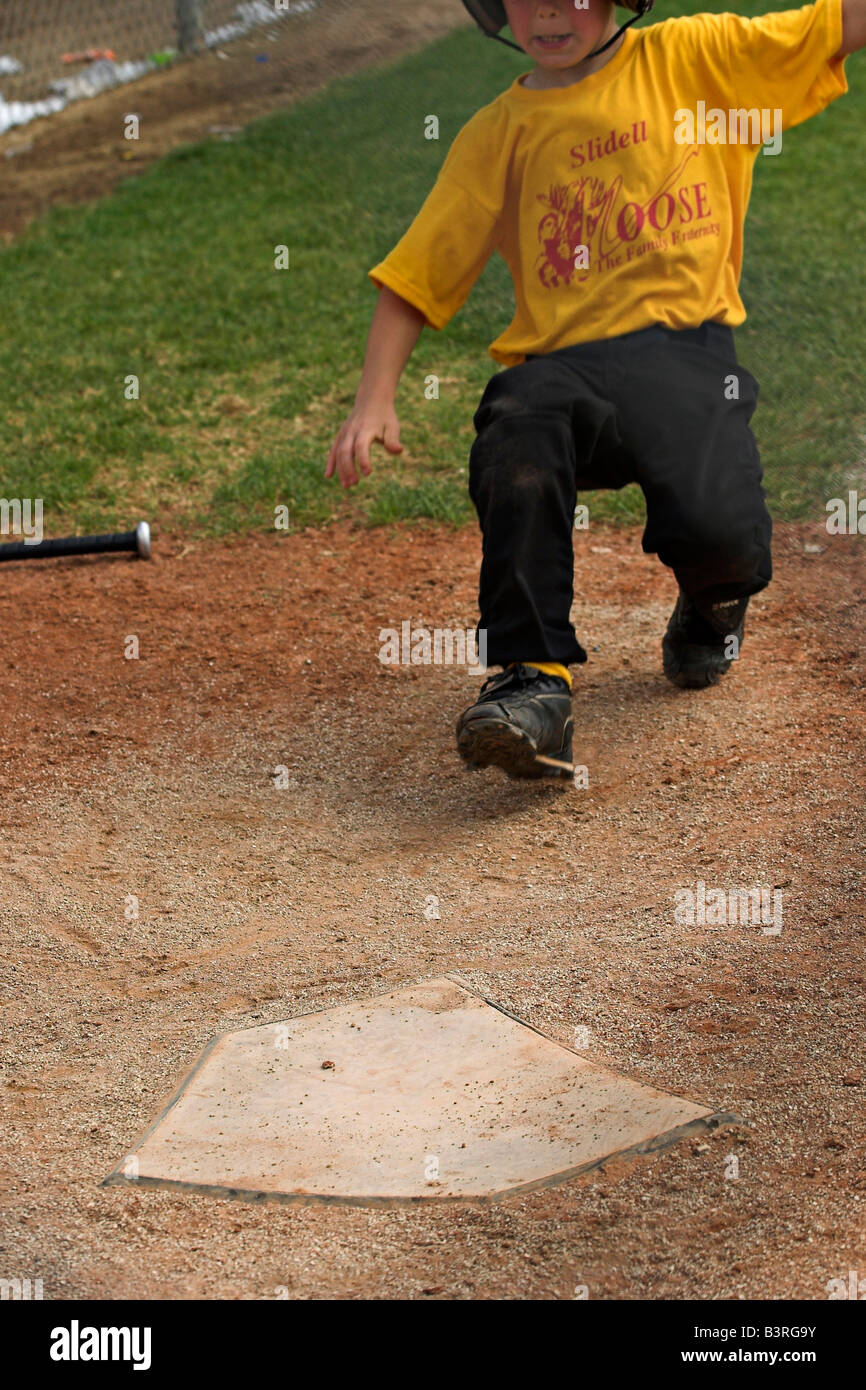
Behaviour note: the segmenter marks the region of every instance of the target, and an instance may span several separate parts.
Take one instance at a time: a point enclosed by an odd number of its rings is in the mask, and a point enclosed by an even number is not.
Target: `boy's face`
[[[578,63],[615,29],[615,0],[503,0],[509,24],[516,41],[540,67],[553,71],[569,68]]]

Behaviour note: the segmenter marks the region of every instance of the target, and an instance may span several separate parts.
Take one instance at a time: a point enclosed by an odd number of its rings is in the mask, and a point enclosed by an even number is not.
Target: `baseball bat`
[[[120,551],[136,551],[141,558],[148,559],[151,555],[151,537],[148,522],[141,521],[134,531],[79,537],[70,537],[45,540],[36,543],[18,542],[0,544],[0,561]]]

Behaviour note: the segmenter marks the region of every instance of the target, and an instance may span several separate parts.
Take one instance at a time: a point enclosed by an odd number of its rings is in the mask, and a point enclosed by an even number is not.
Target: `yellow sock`
[[[534,668],[543,673],[561,678],[567,682],[569,689],[572,689],[572,679],[568,670],[565,666],[557,663],[553,663],[529,661],[524,661],[520,663],[509,663],[509,665],[523,664]]]

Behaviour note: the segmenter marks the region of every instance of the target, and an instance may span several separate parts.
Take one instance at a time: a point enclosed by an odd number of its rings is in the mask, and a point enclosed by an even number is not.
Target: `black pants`
[[[737,362],[731,329],[708,321],[696,329],[674,330],[659,325],[613,338],[565,348],[501,371],[489,381],[473,420],[477,435],[470,454],[469,489],[483,532],[479,628],[487,632],[486,661],[491,666],[518,660],[546,660],[569,665],[587,660],[569,618],[573,597],[573,528],[578,488],[617,489],[634,481],[642,487],[648,511],[642,546],[671,568],[684,592],[702,605],[757,593],[771,581],[771,520],[766,507],[758,449],[749,425],[759,392],[754,377]]]

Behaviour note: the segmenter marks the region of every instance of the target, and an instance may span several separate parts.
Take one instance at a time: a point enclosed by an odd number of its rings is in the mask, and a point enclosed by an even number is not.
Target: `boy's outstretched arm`
[[[342,426],[329,452],[324,476],[329,479],[336,471],[344,488],[358,483],[355,462],[366,476],[370,474],[370,444],[375,441],[381,442],[391,454],[403,452],[399,437],[399,423],[394,407],[395,392],[403,370],[426,322],[425,315],[384,285],[380,293],[370,330],[364,366],[353,409]]]
[[[866,0],[842,0],[842,26],[843,32],[842,45],[835,58],[842,58],[866,46]]]

